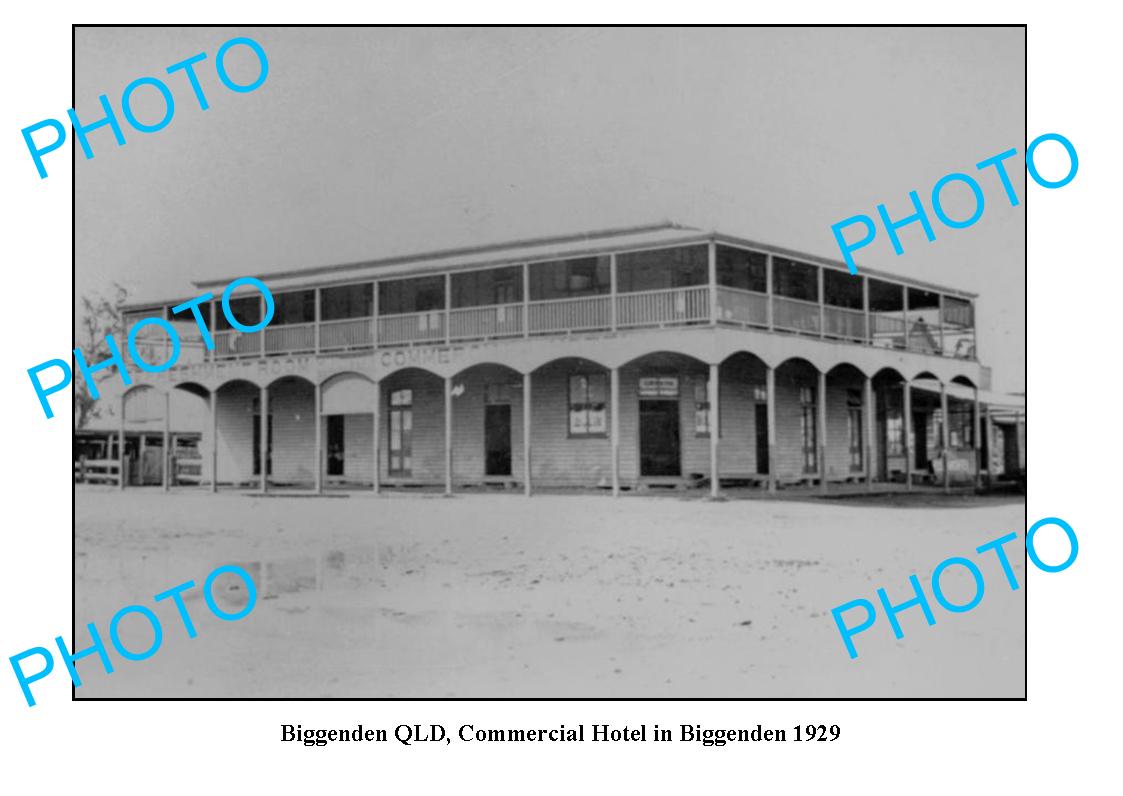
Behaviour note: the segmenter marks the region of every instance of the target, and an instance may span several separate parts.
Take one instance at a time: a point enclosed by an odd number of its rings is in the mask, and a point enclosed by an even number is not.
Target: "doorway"
[[[914,412],[912,417],[914,440],[914,467],[919,474],[927,471],[929,466],[928,451],[928,429],[927,414],[920,412]]]
[[[331,476],[341,476],[345,475],[344,415],[327,415],[327,466],[326,475]]]
[[[764,475],[769,474],[768,418],[766,402],[757,402],[755,408],[755,435],[756,469],[757,474]]]
[[[639,403],[640,422],[639,426],[640,446],[640,476],[681,476],[679,404],[677,400],[661,400],[641,399]]]
[[[485,474],[489,476],[510,476],[512,472],[511,437],[511,404],[487,404],[485,408]]]

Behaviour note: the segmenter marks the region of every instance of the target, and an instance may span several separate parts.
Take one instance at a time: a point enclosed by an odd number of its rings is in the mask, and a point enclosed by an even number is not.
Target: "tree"
[[[96,363],[108,359],[112,354],[106,342],[106,335],[119,332],[122,322],[121,308],[129,292],[118,283],[114,283],[112,299],[101,295],[82,297],[82,316],[79,326],[79,338],[76,342],[88,363]],[[83,429],[90,420],[101,416],[101,410],[80,373],[75,373],[73,383],[75,429]],[[115,374],[102,372],[96,377],[100,381]]]

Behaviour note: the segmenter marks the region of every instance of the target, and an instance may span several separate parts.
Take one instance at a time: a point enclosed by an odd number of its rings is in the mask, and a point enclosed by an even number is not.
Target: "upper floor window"
[[[312,323],[315,319],[315,293],[312,289],[274,294],[274,315],[270,325],[284,325],[306,323]]]
[[[611,287],[610,258],[605,256],[534,263],[529,266],[529,298],[533,301],[557,299],[610,293]]]
[[[261,322],[263,308],[260,297],[255,295],[239,298],[231,298],[229,302],[230,311],[237,321],[244,326],[255,326]],[[216,300],[213,309],[214,322],[216,330],[228,330],[233,328],[222,309],[221,302]]]
[[[457,273],[452,275],[452,307],[469,307],[517,303],[522,301],[522,268],[518,266]]]
[[[378,309],[380,315],[387,315],[434,311],[445,308],[444,291],[445,276],[437,276],[385,281],[379,283],[379,294]]]
[[[321,302],[321,320],[328,321],[370,317],[373,313],[373,286],[370,282],[362,284],[338,286],[322,288],[320,292]]]
[[[779,296],[814,302],[818,302],[818,270],[816,266],[779,257],[773,257],[773,293]]]
[[[708,246],[695,246],[626,253],[617,256],[617,288],[619,292],[635,292],[703,285],[708,282]]]
[[[718,245],[716,251],[717,280],[719,285],[763,293],[767,291],[767,256],[761,252],[751,251],[726,246]]]

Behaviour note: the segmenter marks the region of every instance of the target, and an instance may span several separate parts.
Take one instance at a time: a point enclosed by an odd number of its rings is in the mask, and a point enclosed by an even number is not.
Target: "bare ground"
[[[710,502],[693,497],[609,497],[595,494],[559,495],[471,494],[449,499],[426,495],[299,498],[84,488],[76,494],[76,598],[79,648],[88,644],[85,622],[95,621],[107,643],[109,618],[127,604],[152,606],[164,625],[164,646],[146,662],[125,661],[111,651],[117,672],[106,676],[94,655],[77,664],[84,681],[77,697],[932,697],[1022,697],[1025,693],[1025,590],[1011,591],[993,554],[977,558],[974,548],[1011,530],[1024,534],[1024,502],[1008,499],[952,498]],[[964,614],[947,613],[931,599],[937,622],[930,628],[918,607],[901,613],[905,637],[896,641],[885,617],[855,639],[860,657],[848,658],[829,609],[858,597],[872,600],[881,585],[896,603],[912,597],[907,576],[916,572],[925,586],[938,562],[955,554],[978,559],[987,584],[980,606]],[[203,580],[216,566],[245,564],[263,592],[250,616],[235,622],[219,622],[208,611],[200,593]],[[199,635],[189,640],[171,602],[153,603],[152,595],[190,579],[199,584],[186,595]],[[132,615],[121,624],[124,644],[141,651],[152,641],[144,620]],[[943,582],[949,598],[965,603],[973,593],[971,578],[953,568]],[[1009,546],[1016,575],[1024,583],[1024,547]],[[245,594],[223,588],[220,603],[232,611]]]

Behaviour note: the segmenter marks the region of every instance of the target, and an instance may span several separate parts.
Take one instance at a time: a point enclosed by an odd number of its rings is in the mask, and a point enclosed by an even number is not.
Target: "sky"
[[[912,213],[908,191],[916,189],[928,208],[934,183],[952,171],[976,175],[987,197],[982,218],[969,229],[947,229],[932,216],[936,240],[929,243],[916,223],[900,231],[905,254],[896,257],[884,231],[856,257],[861,266],[978,293],[979,358],[993,369],[996,390],[1025,391],[1025,170],[1014,157],[1010,172],[1020,205],[1011,207],[993,171],[977,172],[974,164],[1009,148],[1025,149],[1025,35],[1021,28],[494,28],[79,28],[75,48],[76,114],[85,122],[102,117],[97,97],[105,92],[120,116],[121,91],[138,76],[160,76],[175,94],[175,114],[166,129],[146,135],[124,126],[127,145],[117,148],[107,127],[89,133],[94,159],[77,155],[75,178],[76,313],[82,296],[104,293],[119,281],[138,299],[196,296],[195,281],[669,220],[841,260],[830,225],[885,203],[894,219]],[[269,59],[268,79],[253,93],[235,93],[223,87],[213,67],[219,46],[238,35],[259,41]],[[208,56],[196,69],[210,108],[201,110],[183,74],[166,76],[166,67],[202,51]],[[258,70],[248,48],[234,48],[226,63],[235,81],[250,82]],[[165,109],[153,88],[134,94],[135,115],[151,124]],[[943,204],[953,218],[971,215],[970,192],[961,185],[948,188]]]

